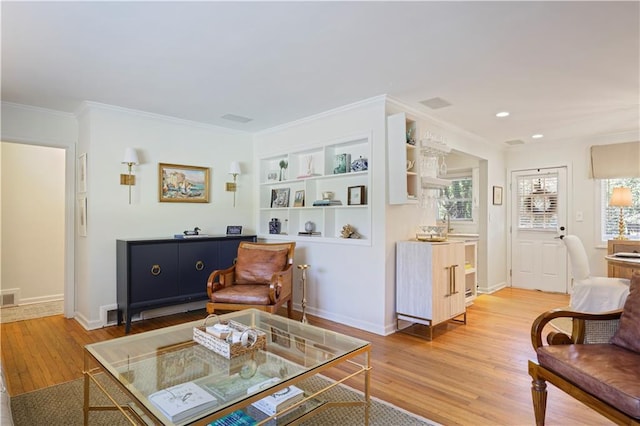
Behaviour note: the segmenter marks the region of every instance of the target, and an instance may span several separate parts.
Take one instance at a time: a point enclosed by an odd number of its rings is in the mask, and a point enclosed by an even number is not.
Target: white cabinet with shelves
[[[397,319],[429,326],[429,334],[431,339],[434,326],[463,315],[462,323],[466,323],[466,314],[465,293],[463,287],[465,280],[464,264],[465,254],[465,247],[463,242],[432,243],[412,241],[397,242],[396,257],[396,313]]]
[[[363,135],[320,145],[301,150],[270,156],[259,160],[260,167],[258,232],[259,238],[305,240],[320,242],[334,242],[371,245],[371,213],[370,208],[371,158],[370,135]],[[361,204],[352,204],[348,198],[348,187],[363,187]],[[347,224],[352,225],[360,235],[361,239],[347,239],[341,238],[342,227]],[[341,203],[325,206],[313,206],[314,202],[322,200],[325,193],[332,193],[332,199]],[[269,222],[275,217],[282,223],[280,234],[269,234]],[[272,200],[282,191],[288,192],[288,202],[283,205]],[[307,222],[313,222],[315,235],[298,235],[305,230]],[[282,174],[280,165],[285,165]],[[341,165],[347,170],[342,172]]]
[[[465,299],[467,305],[471,304],[477,295],[477,241],[473,240],[474,241],[465,241],[465,263],[464,267],[465,273]]]

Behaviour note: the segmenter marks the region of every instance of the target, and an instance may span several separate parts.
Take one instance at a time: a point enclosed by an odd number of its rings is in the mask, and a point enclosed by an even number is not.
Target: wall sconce
[[[135,177],[132,173],[132,166],[138,164],[138,159],[136,151],[134,148],[126,148],[124,158],[121,164],[126,164],[128,167],[128,174],[120,174],[120,185],[129,185],[129,204],[131,204],[131,186],[135,185]]]
[[[619,223],[619,233],[616,239],[621,240],[625,240],[624,231],[625,226],[623,216],[623,207],[627,207],[632,206],[632,196],[630,188],[624,187],[617,187],[612,189],[613,191],[609,203],[610,206],[620,208]]]
[[[240,165],[238,161],[232,161],[230,167],[229,172],[227,172],[233,176],[233,182],[226,182],[226,191],[233,192],[233,206],[235,207],[236,203],[236,199],[237,181],[237,176],[241,174]]]

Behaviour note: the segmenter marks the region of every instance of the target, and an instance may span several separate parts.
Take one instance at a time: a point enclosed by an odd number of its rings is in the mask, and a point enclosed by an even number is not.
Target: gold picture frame
[[[299,190],[295,192],[294,203],[294,207],[304,207],[305,205],[305,190]]]
[[[210,187],[209,182],[209,168],[205,167],[182,165],[163,163],[159,163],[159,202],[179,202],[202,203],[208,203]]]

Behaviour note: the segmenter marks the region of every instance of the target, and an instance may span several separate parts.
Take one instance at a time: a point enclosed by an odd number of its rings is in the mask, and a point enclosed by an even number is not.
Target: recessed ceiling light
[[[534,139],[539,139],[544,137],[544,135],[542,134],[535,134],[531,136]]]
[[[496,117],[501,118],[502,118],[506,117],[510,115],[510,113],[506,111],[504,111],[496,113]]]

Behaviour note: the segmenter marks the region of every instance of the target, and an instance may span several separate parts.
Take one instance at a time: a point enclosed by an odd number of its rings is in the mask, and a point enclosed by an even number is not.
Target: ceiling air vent
[[[523,140],[515,139],[517,140],[513,140],[505,141],[504,143],[511,146],[517,145],[521,145],[525,143]]]
[[[222,118],[228,120],[242,123],[246,123],[252,121],[253,119],[246,117],[233,114],[226,114],[221,117]]]
[[[439,97],[436,97],[429,99],[419,102],[422,104],[432,109],[438,109],[450,106],[452,105],[451,103]]]

